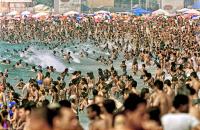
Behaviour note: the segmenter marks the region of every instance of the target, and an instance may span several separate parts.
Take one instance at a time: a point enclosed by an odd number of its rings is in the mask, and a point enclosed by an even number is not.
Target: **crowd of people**
[[[97,68],[92,72],[84,74],[78,70],[70,74],[67,67],[56,80],[51,75],[54,71],[53,66],[36,70],[35,66],[31,69],[36,72],[36,79],[30,79],[27,84],[22,80],[14,87],[6,80],[10,73],[0,73],[0,93],[1,113],[0,120],[1,122],[0,129],[10,129],[37,130],[41,129],[46,130],[84,130],[79,120],[81,112],[87,111],[87,115],[90,121],[89,126],[89,130],[200,130],[200,109],[199,105],[200,89],[200,81],[198,75],[200,71],[200,45],[198,41],[198,20],[194,20],[177,15],[169,17],[163,16],[136,17],[134,16],[113,16],[96,21],[94,16],[85,16],[81,19],[77,20],[76,18],[51,17],[45,20],[29,18],[19,20],[3,18],[1,20],[1,30],[0,40],[12,43],[20,43],[35,40],[43,44],[54,44],[51,46],[56,46],[73,42],[74,39],[78,39],[80,44],[90,41],[97,47],[104,51],[109,53],[109,57],[100,56],[95,61],[106,65],[108,69]],[[120,65],[121,71],[119,71],[113,66],[114,61],[121,59],[121,54],[123,58]],[[71,57],[69,53],[55,51],[54,53],[62,53],[64,58],[70,61]],[[139,76],[145,87],[139,86],[135,76]],[[132,61],[131,72],[128,70],[126,61]],[[19,68],[23,61],[20,61],[15,64],[15,69]],[[153,72],[147,68],[156,66],[156,71],[152,73]],[[10,64],[11,61],[4,60],[3,64]],[[87,51],[80,57],[88,57]],[[67,78],[71,81],[69,83],[65,82]],[[98,75],[93,74],[97,69]],[[20,94],[16,93],[16,90],[20,90]],[[139,67],[139,63],[142,63],[142,68]]]

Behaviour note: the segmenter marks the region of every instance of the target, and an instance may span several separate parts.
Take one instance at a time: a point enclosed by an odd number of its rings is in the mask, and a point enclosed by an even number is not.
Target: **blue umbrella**
[[[132,10],[132,14],[133,13],[137,16],[142,16],[140,15],[151,13],[151,12],[141,8],[135,8]]]

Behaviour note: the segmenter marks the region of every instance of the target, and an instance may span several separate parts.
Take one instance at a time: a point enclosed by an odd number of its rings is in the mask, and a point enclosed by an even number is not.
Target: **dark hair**
[[[156,67],[161,68],[161,65],[159,64],[156,65],[158,66]]]
[[[25,105],[28,101],[28,99],[23,99],[22,101],[22,105]]]
[[[189,99],[188,96],[184,95],[178,95],[176,96],[175,97],[173,102],[173,106],[177,109],[182,105],[185,105],[189,103]]]
[[[3,118],[6,118],[4,117],[8,116],[8,112],[5,110],[4,109],[1,113]]]
[[[34,115],[36,115],[41,118],[45,120],[51,128],[52,126],[53,128],[53,119],[57,116],[59,115],[59,110],[61,109],[57,108],[53,108],[44,107],[37,109],[36,108]]]
[[[135,88],[137,87],[137,81],[133,80],[131,82],[132,87]]]
[[[62,107],[71,108],[71,105],[70,101],[66,100],[63,100],[59,101],[60,106]]]
[[[140,96],[141,94],[141,98],[145,98],[145,94],[149,93],[149,89],[147,88],[142,88],[141,92]]]
[[[48,101],[50,100],[47,99],[43,100],[42,105],[44,107],[48,106],[50,102]]]
[[[196,72],[192,72],[190,75],[191,77],[198,78],[197,73]]]
[[[57,80],[60,81],[61,79],[61,77],[57,77]]]
[[[154,86],[158,88],[159,90],[163,90],[163,86],[164,88],[163,83],[163,82],[159,80],[157,80],[154,82]]]
[[[160,111],[159,107],[151,107],[151,109],[150,107],[148,111],[149,117],[150,119],[155,121],[160,124],[161,124],[160,117]]]
[[[142,98],[135,94],[130,94],[128,98],[126,99],[124,103],[125,111],[128,111],[126,110],[131,111],[132,111],[136,110],[139,104],[146,104],[146,100]]]
[[[23,104],[19,106],[19,109],[24,109],[25,111],[25,104]]]
[[[146,76],[149,80],[152,76],[151,73],[146,73]]]
[[[25,105],[24,103],[24,108],[26,111],[30,111],[35,108],[36,108],[36,103],[34,101],[31,101],[27,102]]]
[[[165,84],[169,86],[171,86],[171,81],[167,79],[167,80],[164,81],[164,85]]]
[[[94,97],[98,95],[98,91],[95,89],[93,89],[92,93]]]
[[[110,99],[106,99],[103,103],[104,108],[105,108],[108,113],[113,114],[114,110],[116,109],[116,105],[114,100]]]
[[[95,111],[98,117],[99,116],[100,116],[101,111],[100,107],[96,104],[92,104],[90,105],[86,108],[93,110],[91,111]]]
[[[48,72],[47,71],[45,77],[50,77],[50,73]]]
[[[189,91],[190,95],[195,95],[196,94],[196,90],[193,88],[188,85],[190,84],[186,84],[186,87]]]

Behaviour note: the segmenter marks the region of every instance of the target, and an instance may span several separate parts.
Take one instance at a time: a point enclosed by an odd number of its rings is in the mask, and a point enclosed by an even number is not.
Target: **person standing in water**
[[[5,88],[6,84],[6,79],[3,73],[4,72],[0,72],[0,87]]]
[[[127,73],[126,69],[127,67],[125,61],[122,61],[121,65],[120,66],[123,72],[123,75],[126,75]]]
[[[37,74],[37,78],[36,76],[37,80],[38,85],[42,85],[43,81],[43,75],[42,70],[39,70]]]
[[[2,107],[5,103],[6,105],[6,100],[4,92],[4,89],[1,85],[0,90],[0,107]]]

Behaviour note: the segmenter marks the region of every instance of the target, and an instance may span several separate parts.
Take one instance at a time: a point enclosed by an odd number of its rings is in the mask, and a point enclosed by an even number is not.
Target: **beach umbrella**
[[[37,5],[33,7],[34,12],[38,13],[41,12],[50,12],[51,10],[52,9],[48,6],[41,4]]]
[[[200,16],[193,16],[192,18],[193,20],[200,19]]]
[[[167,15],[168,17],[169,13],[168,12],[162,9],[159,9],[157,10],[153,12],[152,11],[152,15],[156,16],[159,15]]]
[[[86,16],[95,16],[95,14],[86,14]]]
[[[144,9],[137,7],[139,8],[134,8],[132,11],[132,13],[136,15],[136,16],[140,16],[144,14],[149,14],[151,12]]]
[[[191,9],[185,8],[181,9],[176,11],[179,13],[183,13],[190,10]]]
[[[200,15],[200,12],[194,9],[190,9],[192,10],[189,10],[183,13],[186,14],[191,14],[196,15]]]
[[[116,14],[123,15],[132,15],[132,13],[130,12],[116,12]],[[115,15],[113,12],[111,15]]]
[[[38,13],[33,15],[32,17],[34,18],[47,17],[48,15],[48,13],[44,12],[40,12]]]
[[[9,13],[8,12],[7,16],[14,16],[20,14],[16,11],[13,11]]]
[[[31,14],[29,11],[24,11],[20,14],[23,16],[27,16]]]
[[[108,11],[101,10],[94,13],[95,14],[110,14],[110,12]]]
[[[71,11],[64,13],[64,16],[69,16],[78,15],[80,13],[75,11],[74,11]]]

